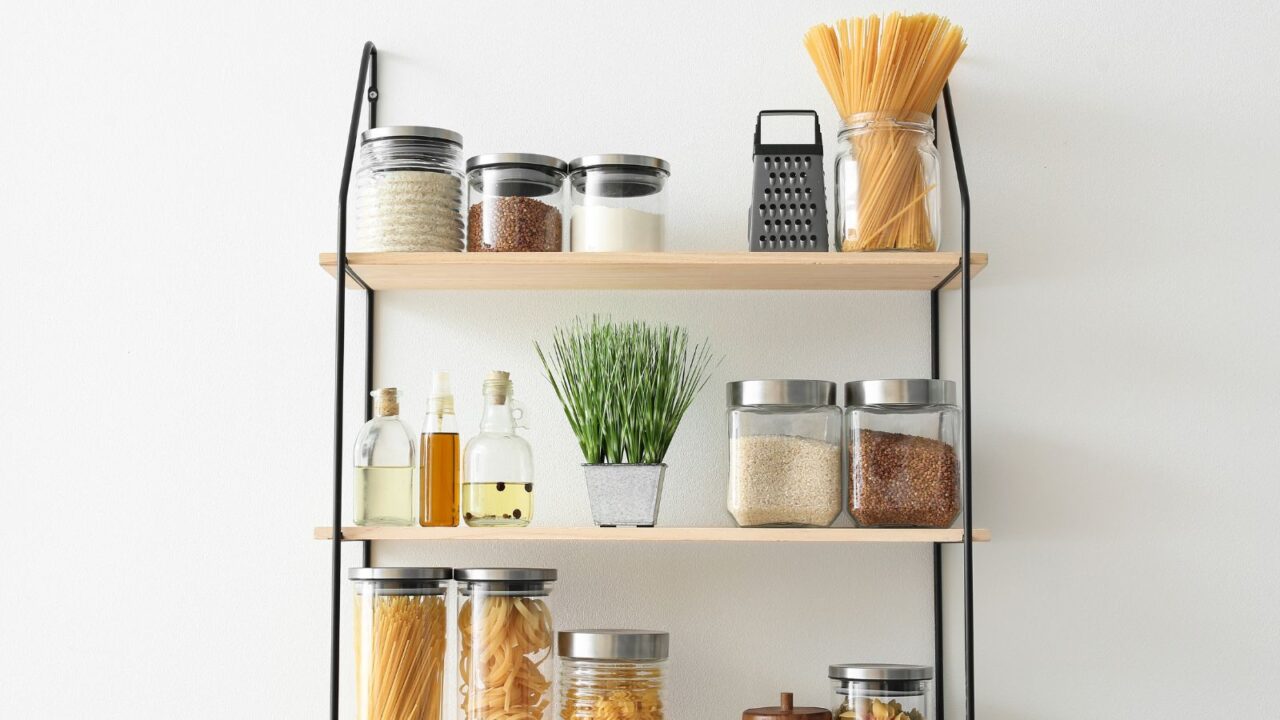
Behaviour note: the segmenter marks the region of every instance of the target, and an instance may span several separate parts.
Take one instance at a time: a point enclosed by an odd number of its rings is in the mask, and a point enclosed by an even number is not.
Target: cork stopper
[[[399,414],[398,392],[397,388],[392,387],[390,388],[380,388],[370,393],[373,398],[373,411],[375,417],[396,416]]]
[[[510,380],[510,373],[506,371],[495,370],[490,371],[484,382],[484,395],[489,404],[498,405],[506,405],[512,392],[512,384]]]

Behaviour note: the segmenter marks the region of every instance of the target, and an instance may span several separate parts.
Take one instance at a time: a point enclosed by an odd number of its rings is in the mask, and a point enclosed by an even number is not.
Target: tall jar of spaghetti
[[[355,607],[354,634],[357,720],[443,720],[445,707],[444,678],[447,639],[447,593],[452,573],[450,568],[424,567],[351,568],[349,576],[353,582]]]
[[[931,116],[921,113],[912,113],[902,116],[869,112],[853,115],[842,124],[838,139],[839,148],[836,161],[836,244],[843,251],[907,250],[912,251],[937,251],[940,234],[939,156],[934,142],[935,132]]]
[[[557,576],[555,569],[529,568],[468,568],[455,571],[459,591],[458,636],[460,707],[459,720],[551,720],[553,621],[548,599]]]
[[[669,644],[669,633],[638,630],[578,630],[558,633],[557,646],[560,671],[560,720],[665,720],[665,681]]]

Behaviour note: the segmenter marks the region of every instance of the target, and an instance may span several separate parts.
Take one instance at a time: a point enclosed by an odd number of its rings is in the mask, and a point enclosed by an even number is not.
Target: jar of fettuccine
[[[447,638],[447,592],[452,572],[451,568],[379,567],[375,568],[352,568],[349,575],[354,584],[355,619],[354,628],[357,720],[442,720],[445,711],[444,677]]]
[[[938,249],[940,225],[939,157],[935,143],[934,123],[928,114],[916,113],[901,117],[875,112],[852,115],[841,127],[838,137],[839,148],[836,161],[836,245],[844,251],[906,250],[915,251],[934,251]]]
[[[577,630],[558,633],[557,643],[560,671],[560,720],[663,720],[665,716],[665,678],[670,636],[665,632],[636,630]]]
[[[551,720],[553,621],[548,599],[558,573],[553,569],[529,568],[466,568],[455,571],[459,591],[458,634],[460,709],[459,720]]]

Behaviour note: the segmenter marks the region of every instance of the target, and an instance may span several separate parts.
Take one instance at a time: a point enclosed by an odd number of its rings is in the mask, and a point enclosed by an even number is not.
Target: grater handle
[[[807,115],[812,116],[814,123],[814,139],[812,147],[816,148],[816,154],[822,154],[822,140],[820,124],[818,113],[813,110],[763,110],[758,113],[754,137],[754,148],[755,154],[762,154],[761,131],[761,122],[764,116],[796,116]]]

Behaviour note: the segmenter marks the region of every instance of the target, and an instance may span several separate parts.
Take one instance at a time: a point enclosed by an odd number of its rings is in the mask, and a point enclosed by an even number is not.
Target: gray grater
[[[755,129],[753,161],[755,165],[749,227],[749,251],[826,252],[829,248],[827,231],[821,131],[817,113],[811,110],[767,110],[759,113]],[[814,122],[814,140],[812,144],[761,144],[761,119],[767,115],[811,115]]]

